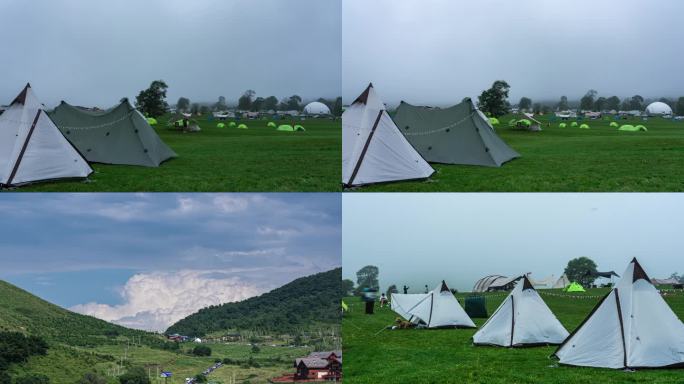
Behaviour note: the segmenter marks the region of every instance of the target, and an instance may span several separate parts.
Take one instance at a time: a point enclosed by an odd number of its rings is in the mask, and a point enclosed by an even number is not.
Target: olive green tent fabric
[[[290,132],[294,131],[294,127],[293,127],[290,125],[281,125],[276,129],[279,131],[290,131]]]
[[[119,105],[105,111],[91,111],[75,107],[63,102],[49,114],[51,118],[63,134],[72,144],[89,162],[156,167],[165,160],[178,156],[160,138],[141,113],[134,108],[125,98]]]
[[[397,126],[409,142],[426,161],[447,164],[459,164],[498,167],[504,163],[520,156],[517,152],[510,148],[496,134],[488,119],[478,110],[469,98],[457,105],[444,109],[414,106],[402,101],[397,110],[394,119]]]
[[[572,282],[565,290],[567,292],[585,292],[585,289],[580,284],[576,282]]]

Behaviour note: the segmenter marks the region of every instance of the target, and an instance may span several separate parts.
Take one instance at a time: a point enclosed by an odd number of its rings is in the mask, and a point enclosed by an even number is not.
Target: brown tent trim
[[[20,165],[26,150],[29,142],[31,138],[41,114],[42,110],[43,109],[39,109],[34,119],[18,157],[9,178],[8,177],[7,185],[11,185]]]
[[[515,323],[515,311],[514,298],[515,297],[511,296],[511,305],[512,317],[511,330],[511,334],[510,339],[509,346],[512,346],[513,344],[514,335]]]
[[[527,290],[530,289],[535,290],[534,286],[532,284],[525,274],[523,277],[523,290]]]
[[[13,105],[17,103],[23,105],[25,102],[29,87],[30,88],[31,88],[30,83],[27,83],[25,87],[17,97],[12,101],[11,105]]]
[[[431,292],[430,297],[431,302],[430,311],[429,319],[427,323],[427,325],[429,328],[431,321],[433,309],[434,299],[434,292]]]
[[[369,134],[361,154],[356,164],[352,174],[346,186],[352,186],[364,159],[370,144],[378,125],[384,111],[385,110],[379,110],[376,120]]]
[[[442,280],[441,289],[440,287],[440,292],[450,291],[444,280]]]
[[[362,104],[366,104],[367,102],[368,97],[370,89],[374,87],[373,86],[371,82],[364,91],[356,98],[352,104],[360,103]]]
[[[651,283],[651,281],[635,257],[632,261],[634,264],[633,278],[632,282],[635,282],[640,279],[643,279],[650,283]]]
[[[625,338],[623,321],[621,309],[619,297],[619,292],[617,288],[616,287],[615,292],[616,303],[617,309],[618,317],[620,325],[621,337],[623,349],[623,365],[626,369],[627,365],[627,355]]]

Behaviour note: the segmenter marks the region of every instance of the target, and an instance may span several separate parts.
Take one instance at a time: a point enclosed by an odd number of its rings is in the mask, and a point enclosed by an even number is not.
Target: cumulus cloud
[[[123,304],[111,305],[92,302],[71,307],[70,309],[76,312],[89,315],[127,327],[152,331],[163,331],[175,322],[207,306],[243,300],[261,294],[262,290],[255,285],[245,282],[238,278],[229,276],[216,271],[183,270],[176,272],[156,272],[136,274],[130,278],[121,290]]]

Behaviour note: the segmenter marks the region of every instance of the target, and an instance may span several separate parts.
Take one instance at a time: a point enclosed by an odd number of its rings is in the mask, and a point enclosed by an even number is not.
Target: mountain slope
[[[0,330],[9,331],[16,331],[30,335],[40,336],[50,342],[55,342],[78,346],[113,343],[116,336],[127,336],[136,339],[140,338],[143,344],[158,345],[164,341],[158,336],[147,332],[129,329],[89,316],[78,314],[67,310],[39,298],[9,283],[0,280]]]
[[[330,271],[300,278],[270,292],[239,302],[207,307],[179,321],[166,330],[167,335],[175,333],[192,336],[201,336],[218,331],[257,329],[273,332],[287,333],[321,324],[339,326],[340,322],[340,301],[342,297],[341,278],[341,267]]]

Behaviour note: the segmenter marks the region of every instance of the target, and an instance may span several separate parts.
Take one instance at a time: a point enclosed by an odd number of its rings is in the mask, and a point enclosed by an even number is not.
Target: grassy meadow
[[[340,191],[341,120],[311,119],[296,122],[305,127],[306,132],[281,132],[266,126],[269,120],[242,120],[250,128],[246,130],[226,127],[216,128],[218,122],[201,118],[197,120],[202,130],[196,133],[184,133],[166,126],[166,118],[160,118],[155,129],[163,141],[177,153],[178,157],[164,162],[157,168],[118,165],[90,164],[95,171],[86,181],[78,180],[39,183],[12,189],[16,191],[94,192],[237,192]],[[290,120],[280,120],[284,123],[291,124]]]
[[[623,132],[609,126],[611,120],[584,120],[592,129],[580,129],[575,127],[559,128],[560,121],[550,122],[547,116],[538,117],[543,124],[543,132],[531,132],[515,130],[508,127],[507,122],[514,116],[503,116],[495,127],[499,136],[522,156],[496,168],[460,165],[431,164],[436,171],[430,179],[423,181],[409,181],[366,186],[355,190],[369,192],[392,191],[415,192],[581,192],[684,191],[684,121],[674,121],[655,117],[643,122],[639,117],[620,120],[619,124],[646,125],[648,132]]]
[[[684,370],[670,369],[643,370],[630,372],[619,370],[559,366],[556,360],[548,357],[556,350],[554,346],[510,349],[497,347],[474,346],[471,339],[476,329],[410,330],[390,330],[385,328],[393,323],[397,315],[387,307],[381,308],[376,305],[375,315],[365,315],[363,305],[359,298],[345,298],[351,309],[343,318],[343,350],[345,354],[345,383],[375,383],[384,382],[417,384],[422,383],[534,383],[557,384],[589,383],[684,383]],[[543,299],[569,332],[573,331],[589,313],[601,297],[607,293],[608,289],[588,289],[586,293],[565,293],[559,290],[540,290]],[[684,319],[684,294],[680,292],[664,298],[680,319]],[[489,293],[487,297],[487,308],[490,316],[507,295],[499,293]],[[487,319],[473,319],[479,328]],[[456,294],[461,305],[466,294]]]

